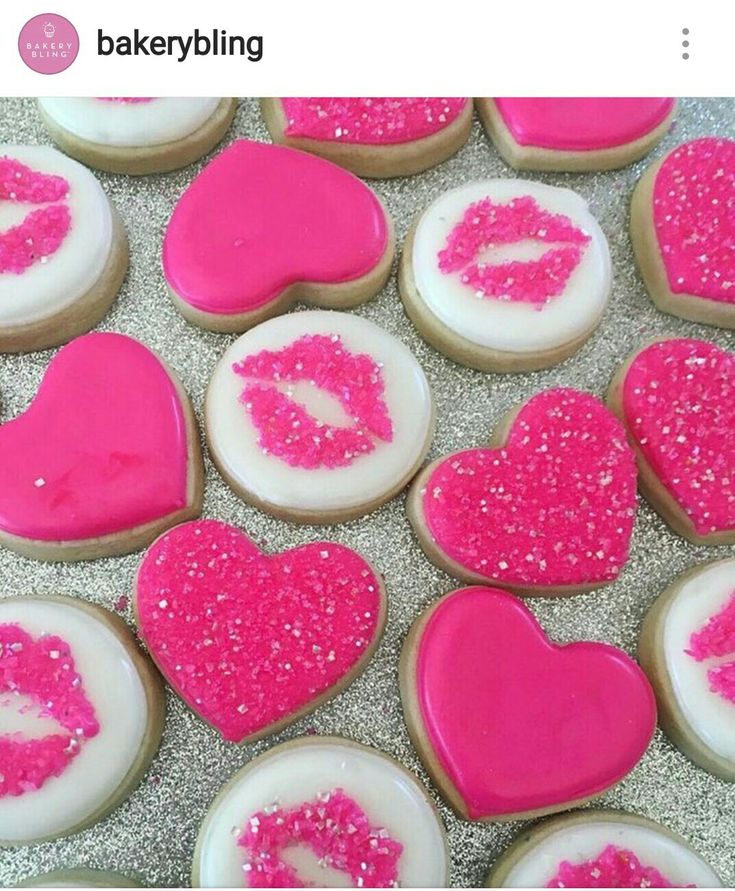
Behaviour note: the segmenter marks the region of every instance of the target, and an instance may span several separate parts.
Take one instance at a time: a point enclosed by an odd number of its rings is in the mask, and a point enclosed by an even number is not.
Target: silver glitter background
[[[367,518],[337,527],[300,527],[273,519],[240,502],[207,461],[204,515],[239,525],[269,550],[280,550],[325,537],[358,549],[384,574],[391,604],[385,637],[369,667],[345,693],[282,733],[243,749],[223,742],[170,694],[163,746],[137,791],[107,819],[81,834],[49,844],[0,851],[0,884],[9,885],[42,871],[83,866],[118,870],[151,886],[188,885],[193,847],[200,822],[221,785],[250,758],[281,741],[313,732],[343,735],[389,752],[428,783],[403,726],[396,671],[401,643],[412,621],[426,606],[458,584],[427,562],[412,536],[401,496]],[[438,426],[430,457],[484,443],[506,409],[545,387],[563,383],[602,395],[619,363],[643,340],[654,335],[691,335],[735,351],[735,333],[693,324],[659,313],[648,298],[634,264],[628,231],[628,204],[633,187],[648,160],[619,171],[593,174],[538,174],[533,178],[576,189],[588,200],[610,243],[614,268],[613,296],[603,324],[577,356],[548,371],[503,376],[476,372],[452,363],[421,340],[404,314],[394,277],[376,299],[356,310],[398,336],[413,350],[427,374],[437,401]],[[175,368],[192,397],[200,420],[204,390],[216,361],[234,338],[201,330],[185,322],[167,297],[160,265],[161,236],[175,202],[199,168],[197,164],[172,174],[135,178],[98,174],[124,219],[131,242],[131,268],[118,300],[100,328],[132,334],[157,350]],[[567,599],[535,599],[529,604],[551,636],[559,641],[604,640],[634,653],[642,617],[655,597],[677,574],[700,561],[735,554],[735,549],[696,547],[679,538],[643,503],[639,511],[630,560],[618,582],[600,591]],[[695,767],[658,731],[646,755],[629,777],[595,804],[626,809],[656,819],[685,836],[731,886],[735,884],[735,788]],[[119,599],[129,594],[140,555],[67,565],[35,563],[5,551],[0,552],[0,595],[64,593],[119,610],[132,623],[131,610]],[[451,161],[415,177],[372,183],[394,218],[399,246],[413,217],[444,190],[478,178],[518,176],[501,161],[476,120],[470,141]],[[520,829],[520,824],[474,824],[458,820],[433,792],[449,836],[454,886],[481,886],[489,866]],[[654,158],[678,143],[702,135],[735,136],[735,99],[682,100],[674,129],[649,157]],[[9,419],[26,409],[51,355],[50,351],[20,356],[0,355],[0,420]],[[31,100],[0,99],[0,142],[49,143]],[[256,100],[244,100],[226,140],[238,137],[268,139]]]

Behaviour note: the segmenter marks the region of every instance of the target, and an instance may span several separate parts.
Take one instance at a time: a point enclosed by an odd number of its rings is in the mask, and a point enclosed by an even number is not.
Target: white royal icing
[[[504,179],[474,182],[446,192],[433,202],[420,218],[415,233],[412,256],[413,272],[416,288],[426,310],[459,336],[482,348],[519,353],[545,351],[565,344],[583,335],[596,325],[608,301],[611,287],[611,262],[606,238],[583,198],[572,190],[522,180]],[[445,248],[447,238],[471,204],[488,197],[497,203],[505,204],[522,196],[531,196],[542,209],[568,217],[591,238],[585,247],[580,263],[572,273],[562,294],[552,298],[539,309],[527,302],[502,300],[491,297],[478,297],[470,286],[462,282],[459,273],[445,273],[439,267],[439,252]],[[539,245],[528,240],[500,247],[484,252],[482,260],[495,262],[537,259],[551,244]]]
[[[196,857],[201,887],[244,887],[247,852],[236,843],[249,818],[276,804],[284,808],[292,808],[339,788],[358,804],[373,826],[385,829],[392,838],[404,847],[398,862],[398,882],[401,887],[444,887],[448,865],[445,843],[439,820],[423,788],[400,765],[378,752],[336,741],[314,738],[307,743],[276,748],[252,768],[237,774],[216,799],[200,832]],[[318,865],[315,858],[298,847],[288,855],[289,863],[298,870],[301,879],[318,887],[350,885],[349,877]]]
[[[0,144],[0,157],[12,158],[40,173],[62,176],[71,185],[67,194],[61,202],[67,205],[71,218],[71,226],[59,248],[42,262],[35,262],[20,273],[10,271],[0,272],[0,327],[9,327],[36,322],[63,310],[85,295],[99,279],[109,259],[113,241],[113,220],[110,204],[99,182],[87,168],[50,147]],[[0,233],[21,224],[28,214],[47,205],[0,200]]]
[[[144,685],[126,647],[107,625],[91,613],[70,603],[32,598],[12,598],[0,602],[0,624],[17,624],[35,640],[44,635],[57,635],[69,645],[87,699],[92,703],[100,729],[96,736],[84,740],[78,753],[59,776],[47,779],[40,788],[18,796],[6,795],[0,799],[0,839],[15,843],[24,843],[38,838],[65,833],[97,811],[115,794],[138,757],[150,719]],[[0,705],[0,734],[19,732],[35,736],[58,732],[58,726],[52,718],[37,717],[30,713],[20,716],[14,707]]]
[[[109,101],[102,98],[85,97],[81,98],[40,98],[39,102],[44,112],[56,123],[74,135],[87,141],[103,145],[119,147],[149,147],[177,141],[190,135],[211,118],[221,100],[217,98],[156,97],[147,102],[123,102]]]
[[[247,332],[232,344],[213,371],[205,408],[210,447],[218,460],[239,485],[259,499],[281,508],[309,511],[322,511],[358,508],[380,498],[394,488],[418,462],[433,428],[432,403],[428,382],[420,366],[408,348],[396,338],[366,319],[346,313],[326,311],[305,311],[282,316],[266,321]],[[385,386],[383,398],[393,425],[393,439],[389,442],[374,438],[374,451],[356,457],[349,466],[308,468],[292,466],[281,458],[264,452],[259,442],[259,434],[240,398],[247,381],[233,371],[233,364],[263,350],[279,350],[303,336],[316,334],[340,337],[344,346],[353,353],[368,354],[382,365],[381,373]],[[302,405],[318,420],[336,426],[346,426],[352,423],[335,397],[303,381],[291,389],[295,400]],[[281,384],[279,389],[284,392],[289,388]]]

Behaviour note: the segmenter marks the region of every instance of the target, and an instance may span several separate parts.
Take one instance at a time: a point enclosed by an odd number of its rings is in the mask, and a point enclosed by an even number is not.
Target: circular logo
[[[55,74],[67,69],[77,57],[79,49],[79,37],[75,28],[69,20],[57,14],[45,13],[32,17],[22,28],[19,36],[18,47],[21,58],[28,67],[41,74]]]

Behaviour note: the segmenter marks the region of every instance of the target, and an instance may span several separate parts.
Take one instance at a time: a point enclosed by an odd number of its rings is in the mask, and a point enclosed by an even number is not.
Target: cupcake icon
[[[43,26],[43,31],[47,39],[52,39],[56,33],[56,29],[54,25],[48,20]]]

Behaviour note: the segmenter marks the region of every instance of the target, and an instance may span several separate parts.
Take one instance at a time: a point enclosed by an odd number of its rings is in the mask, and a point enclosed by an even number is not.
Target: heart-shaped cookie
[[[194,417],[183,389],[155,354],[133,338],[113,333],[93,333],[73,340],[51,360],[34,401],[22,415],[0,426],[0,543],[36,559],[73,560],[125,553],[145,545],[171,525],[199,514],[203,473]]]
[[[393,256],[391,224],[377,196],[355,176],[327,161],[294,149],[238,139],[208,164],[189,186],[177,204],[166,231],[163,248],[164,274],[177,306],[190,321],[216,331],[241,332],[263,320],[286,310],[297,299],[331,308],[351,307],[373,296],[387,280]]]
[[[476,448],[453,453],[430,464],[415,480],[409,496],[408,515],[423,547],[430,559],[450,574],[467,581],[495,581],[518,593],[561,594],[589,590],[615,580],[626,562],[636,511],[636,471],[633,453],[626,441],[624,430],[612,413],[591,394],[567,388],[555,388],[539,393],[506,418],[493,439],[494,448]]]
[[[401,662],[401,690],[407,723],[420,755],[442,794],[462,817],[478,820],[518,819],[561,810],[594,797],[621,780],[641,759],[655,730],[656,714],[654,695],[644,673],[626,653],[606,644],[585,642],[562,645],[551,643],[525,604],[501,590],[473,586],[449,593],[415,622],[405,644]]]
[[[163,535],[149,550],[138,571],[135,604],[140,634],[165,677],[186,703],[231,742],[249,741],[279,730],[343,689],[367,663],[380,639],[385,619],[385,596],[381,578],[361,556],[345,546],[328,542],[311,543],[277,555],[265,555],[248,536],[231,526],[211,519],[184,524]]]
[[[735,355],[709,342],[692,339],[676,338],[653,342],[634,354],[615,377],[608,396],[609,404],[622,420],[637,455],[640,490],[674,530],[694,543],[718,545],[735,543]]]

